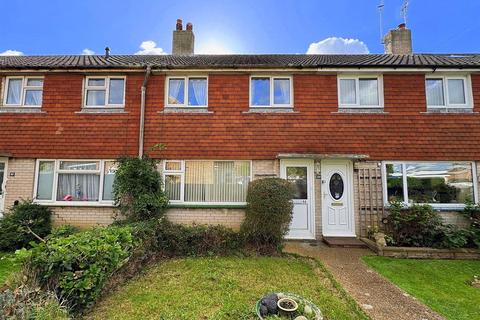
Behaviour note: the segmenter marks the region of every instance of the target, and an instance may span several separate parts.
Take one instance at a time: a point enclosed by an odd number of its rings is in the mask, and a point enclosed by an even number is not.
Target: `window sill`
[[[125,111],[124,108],[111,108],[101,107],[99,108],[84,108],[80,111],[75,112],[75,113],[80,114],[102,114],[121,113],[129,113]]]
[[[299,113],[298,111],[294,111],[294,107],[249,107],[251,108],[247,111],[241,112],[245,114],[256,113]]]
[[[172,113],[196,113],[209,114],[213,114],[214,112],[208,110],[208,107],[164,107],[164,109],[163,110],[158,112],[159,113],[165,114]]]
[[[356,107],[349,107],[351,108],[345,107],[339,107],[337,112],[331,112],[334,114],[349,113],[353,113],[366,114],[364,113],[373,114],[388,114],[388,112],[385,112],[383,107],[368,108]]]
[[[427,106],[427,111],[425,112],[420,112],[423,114],[477,114],[478,112],[473,111],[473,108],[428,108]]]
[[[113,207],[111,208],[116,207],[113,202],[77,202],[66,202],[57,201],[53,202],[34,200],[34,203],[36,203],[40,205],[48,206],[61,207]]]
[[[196,204],[174,203],[170,203],[167,208],[208,208],[229,209],[242,209],[246,208],[246,204]]]
[[[46,113],[46,112],[41,110],[41,107],[32,107],[18,106],[14,107],[6,106],[0,106],[0,113]]]

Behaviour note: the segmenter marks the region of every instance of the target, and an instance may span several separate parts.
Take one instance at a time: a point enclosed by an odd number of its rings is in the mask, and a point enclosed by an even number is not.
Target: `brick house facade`
[[[0,211],[8,209],[19,199],[29,199],[53,207],[57,224],[73,224],[84,227],[111,223],[116,211],[108,193],[114,169],[113,160],[122,155],[136,156],[142,139],[144,153],[157,143],[166,144],[166,150],[152,152],[151,156],[162,160],[160,167],[172,200],[167,215],[174,222],[222,224],[235,228],[240,226],[244,213],[246,188],[250,180],[271,176],[287,178],[296,184],[298,188],[290,237],[295,238],[320,238],[324,235],[345,236],[365,236],[368,228],[380,225],[392,195],[403,201],[432,203],[449,223],[465,224],[459,212],[465,200],[478,201],[480,146],[480,61],[478,56],[418,55],[385,54],[350,56],[265,55],[201,56],[107,56],[0,57],[0,170],[2,189]],[[38,76],[43,79],[41,105],[33,107],[27,105],[28,95],[35,95],[28,79]],[[256,93],[269,92],[270,106],[253,106]],[[190,106],[190,98],[207,101],[205,106]],[[114,106],[107,106],[117,93],[124,101]],[[138,137],[141,131],[142,101],[145,109],[143,138]],[[288,106],[275,107],[276,99],[287,101]],[[375,105],[362,106],[361,99],[376,101]],[[113,81],[123,89],[114,92]],[[430,104],[443,99],[444,106]],[[96,99],[108,100],[100,107]],[[146,98],[142,100],[143,84]]]

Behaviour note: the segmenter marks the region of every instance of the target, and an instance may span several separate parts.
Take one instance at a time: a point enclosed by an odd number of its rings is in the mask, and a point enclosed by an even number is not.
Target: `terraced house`
[[[167,216],[175,222],[224,224],[236,228],[243,219],[247,187],[253,179],[276,176],[291,180],[297,187],[289,238],[312,239],[327,236],[355,237],[365,235],[368,227],[381,224],[390,200],[432,204],[448,222],[463,223],[458,212],[467,200],[478,201],[480,146],[480,55],[412,54],[411,31],[402,25],[385,36],[385,54],[347,55],[195,55],[193,28],[178,21],[173,37],[173,54],[158,56],[119,55],[69,56],[34,56],[0,57],[1,98],[0,103],[0,212],[27,197],[54,209],[56,222],[86,226],[110,223],[115,209],[112,200],[112,184],[115,173],[115,159],[122,155],[142,155],[158,142],[167,145],[165,150],[152,152],[151,156],[162,159],[161,167],[171,204]]]

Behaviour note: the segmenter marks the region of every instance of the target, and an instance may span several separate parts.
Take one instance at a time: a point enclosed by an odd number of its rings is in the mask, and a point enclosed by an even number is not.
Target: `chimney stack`
[[[386,54],[403,55],[409,55],[413,54],[412,45],[412,41],[411,30],[406,28],[406,23],[401,23],[397,29],[393,29],[388,32],[384,38],[384,46]]]
[[[187,23],[186,30],[183,30],[183,24],[181,19],[177,19],[176,26],[176,30],[173,31],[172,54],[175,55],[194,55],[194,41],[193,26],[191,23]]]

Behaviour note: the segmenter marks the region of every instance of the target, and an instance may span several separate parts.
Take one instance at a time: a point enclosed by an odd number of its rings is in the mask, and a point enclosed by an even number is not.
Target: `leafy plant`
[[[48,238],[54,238],[67,237],[75,233],[79,232],[79,230],[77,227],[70,225],[61,225],[59,226],[53,227],[51,232],[48,236]]]
[[[141,158],[133,157],[123,157],[117,160],[119,166],[115,176],[113,187],[114,198],[115,202],[119,207],[121,213],[130,221],[140,221],[154,218],[158,218],[162,216],[168,204],[168,199],[162,189],[162,181],[161,176],[156,167],[157,161],[146,156]]]
[[[51,232],[52,224],[51,217],[53,212],[47,207],[38,205],[31,202],[22,200],[18,205],[13,206],[4,218],[0,219],[0,251],[13,251],[13,250],[28,246],[31,241],[39,241],[49,234]]]
[[[268,251],[280,249],[292,218],[294,187],[291,183],[283,179],[275,178],[265,178],[251,182],[248,189],[246,215],[241,227],[241,232],[247,242],[254,247],[261,251]]]

